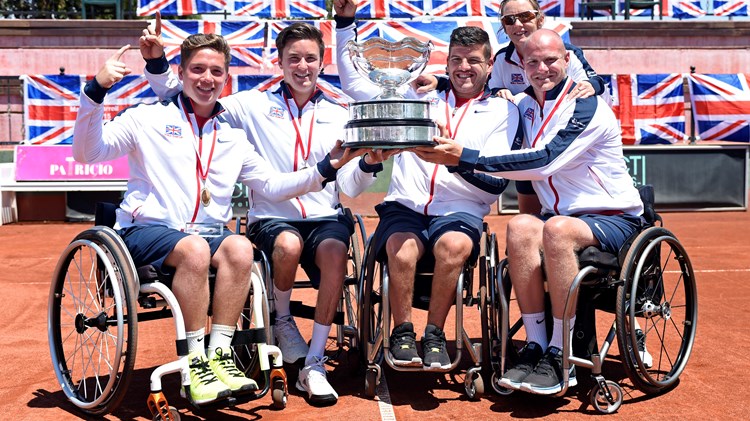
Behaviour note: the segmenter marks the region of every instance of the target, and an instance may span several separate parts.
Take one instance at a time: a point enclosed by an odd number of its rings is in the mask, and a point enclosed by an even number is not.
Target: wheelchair
[[[365,366],[365,396],[374,398],[381,380],[383,362],[396,371],[421,372],[447,372],[454,371],[460,363],[465,348],[473,364],[466,372],[464,379],[464,390],[469,399],[479,399],[485,392],[485,378],[489,379],[491,373],[489,336],[485,334],[490,329],[483,325],[481,342],[474,343],[463,327],[463,307],[478,306],[483,316],[488,305],[486,301],[488,285],[497,268],[497,241],[494,233],[490,233],[488,225],[485,223],[479,246],[479,255],[475,263],[466,263],[459,276],[456,288],[455,315],[456,319],[455,344],[456,351],[449,367],[444,369],[399,366],[395,364],[390,353],[391,314],[389,304],[389,275],[387,261],[380,261],[376,256],[374,235],[369,238],[366,245],[364,265],[360,274],[358,304],[359,312],[359,324],[360,358]],[[428,310],[434,259],[431,253],[426,253],[417,265],[412,306],[421,310]],[[474,270],[478,270],[479,283],[478,294],[474,294]]]
[[[624,371],[635,388],[648,395],[663,393],[676,386],[690,356],[696,332],[698,311],[696,285],[693,268],[684,247],[671,232],[663,227],[662,218],[653,210],[654,194],[652,185],[639,186],[639,192],[644,205],[645,227],[626,241],[617,255],[604,252],[593,246],[578,252],[580,270],[570,286],[565,306],[565,315],[578,300],[572,342],[569,317],[563,320],[563,388],[556,396],[563,396],[568,388],[568,370],[572,364],[590,369],[594,384],[588,395],[591,405],[600,413],[613,413],[621,406],[624,396],[623,389],[616,381],[604,379],[602,367],[612,343],[616,339]],[[491,344],[492,388],[497,394],[506,395],[514,392],[497,383],[518,354],[512,339],[522,326],[521,320],[510,326],[511,281],[508,272],[509,262],[505,259],[500,262],[497,275],[489,286],[487,320],[482,321],[483,327],[488,326]],[[601,347],[597,349],[595,310],[602,310],[615,316]]]
[[[364,241],[367,237],[363,219],[359,214],[355,214],[348,208],[342,206],[341,209],[345,216],[353,222],[354,228],[347,253],[347,264],[342,293],[333,321],[336,328],[336,354],[338,355],[346,349],[353,350],[358,349],[358,322],[357,309],[358,281],[362,264],[362,257],[364,249]],[[276,315],[273,294],[274,287],[270,259],[263,251],[258,250],[257,254],[265,282],[265,290],[269,298],[270,315],[267,319],[272,327],[275,323]],[[290,304],[291,316],[313,320],[315,313],[315,307],[306,304],[298,300],[292,300]],[[242,216],[236,220],[236,232],[246,236],[248,226],[246,217]],[[293,287],[296,289],[315,288],[310,280],[296,280]],[[271,335],[268,343],[274,343],[273,335]]]
[[[97,204],[95,226],[78,234],[65,249],[53,273],[48,306],[48,337],[52,362],[57,379],[69,401],[88,416],[98,416],[113,412],[123,400],[132,377],[137,352],[138,322],[172,317],[175,325],[177,359],[157,367],[150,376],[150,393],[147,404],[154,420],[180,420],[179,412],[169,404],[162,390],[162,377],[171,373],[181,373],[182,395],[190,397],[188,390],[190,385],[187,341],[182,312],[174,295],[163,282],[164,278],[150,266],[136,268],[123,241],[113,229],[115,204]],[[251,290],[240,318],[232,345],[237,366],[258,382],[259,390],[249,394],[194,407],[229,406],[261,398],[271,392],[274,408],[285,408],[287,399],[287,387],[280,349],[270,344],[270,329],[268,325],[268,303],[261,265],[256,260],[251,277]]]

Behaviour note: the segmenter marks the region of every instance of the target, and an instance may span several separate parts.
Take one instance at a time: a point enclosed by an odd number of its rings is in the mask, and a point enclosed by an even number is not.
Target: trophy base
[[[434,146],[433,137],[439,135],[439,130],[436,123],[428,119],[369,119],[365,120],[353,120],[345,125],[346,136],[342,146],[348,148],[398,149],[419,146]]]
[[[385,141],[360,141],[358,142],[345,142],[342,144],[342,148],[358,149],[364,148],[373,149],[400,149],[423,146],[435,146],[437,142],[431,141],[407,141],[403,142]]]

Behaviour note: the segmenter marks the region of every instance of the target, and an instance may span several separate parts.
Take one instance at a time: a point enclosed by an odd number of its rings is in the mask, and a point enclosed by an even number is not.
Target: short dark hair
[[[188,36],[182,43],[180,49],[180,66],[184,66],[196,51],[205,48],[209,48],[223,54],[225,59],[225,70],[228,70],[231,57],[231,51],[227,42],[223,36],[215,34],[204,34],[201,33]]]
[[[485,59],[490,59],[492,52],[492,47],[488,33],[484,29],[473,26],[463,26],[453,30],[450,37],[449,51],[455,46],[460,46],[471,47],[479,45],[484,45],[484,55]]]
[[[321,61],[324,58],[325,46],[322,32],[314,26],[306,23],[296,22],[284,28],[278,35],[275,41],[279,59],[283,56],[283,52],[288,43],[297,40],[312,40],[318,43]]]

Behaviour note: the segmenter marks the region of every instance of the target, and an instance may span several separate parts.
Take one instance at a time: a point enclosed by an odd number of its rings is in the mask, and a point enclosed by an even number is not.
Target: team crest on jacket
[[[181,138],[182,136],[181,131],[181,127],[180,127],[176,125],[166,125],[165,131],[165,135],[169,137]]]
[[[284,116],[284,111],[281,107],[272,106],[269,111],[269,115],[270,117],[279,118],[283,118]]]
[[[524,118],[525,118],[532,121],[534,120],[534,112],[533,108],[527,108],[527,109],[524,113]]]
[[[511,73],[511,84],[525,84],[523,74],[519,73]]]

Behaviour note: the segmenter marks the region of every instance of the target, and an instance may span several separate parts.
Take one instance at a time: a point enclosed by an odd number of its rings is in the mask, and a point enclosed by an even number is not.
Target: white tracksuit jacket
[[[540,105],[534,98],[532,89],[528,88],[518,102],[525,134],[524,149],[493,157],[483,156],[478,151],[465,148],[458,168],[485,172],[515,180],[531,180],[545,213],[564,215],[578,215],[588,213],[610,214],[621,212],[633,215],[641,215],[643,211],[641,199],[627,170],[623,155],[620,129],[612,111],[601,97],[595,96],[584,99],[569,100],[564,98],[576,84],[568,77],[547,93],[544,104]]]
[[[227,224],[232,216],[231,198],[238,179],[254,191],[262,191],[265,197],[284,200],[312,191],[321,189],[326,178],[330,178],[336,173],[327,161],[302,171],[285,174],[274,170],[254,149],[246,140],[245,134],[240,130],[230,128],[222,108],[218,103],[212,116],[202,128],[198,127],[189,102],[179,94],[168,100],[152,104],[142,104],[127,109],[103,125],[103,106],[89,97],[89,92],[99,91],[99,100],[104,98],[104,90],[96,84],[92,91],[87,87],[81,98],[74,131],[73,154],[76,161],[88,163],[110,160],[128,154],[130,175],[124,199],[117,212],[116,229],[134,225],[161,224],[176,229],[183,229],[186,222],[220,223]],[[201,178],[197,166],[197,150],[202,132],[201,160],[205,171],[208,166],[206,185],[211,194],[211,202],[207,207],[200,203]],[[207,160],[213,143],[214,149],[210,167]]]
[[[297,157],[297,169],[314,165],[325,158],[339,139],[344,139],[343,127],[348,120],[348,111],[318,90],[308,102],[299,110],[284,82],[281,82],[281,87],[275,91],[247,90],[230,95],[219,100],[225,111],[224,116],[231,126],[244,130],[246,138],[265,159],[278,171],[291,172],[295,170],[295,150]],[[327,183],[322,190],[309,193],[280,202],[262,190],[254,189],[249,193],[250,205],[248,216],[249,222],[270,218],[281,218],[293,220],[327,217],[339,214],[339,190],[350,197],[356,196],[368,188],[375,180],[374,173],[383,166],[367,166],[362,159],[354,159],[339,170],[334,183]],[[181,88],[180,81],[165,64],[163,72],[156,74],[150,72],[148,66],[144,73],[154,91],[162,98]],[[302,148],[297,146],[297,133],[295,122],[301,136]]]
[[[467,212],[480,218],[488,214],[492,205],[507,184],[506,180],[471,171],[451,171],[456,169],[425,162],[412,153],[405,152],[395,156],[391,182],[385,201],[395,201],[419,213],[438,216],[448,215],[457,212]],[[450,124],[456,140],[465,146],[481,151],[482,155],[490,156],[503,155],[522,145],[522,132],[518,110],[512,103],[504,99],[490,96],[488,91],[479,98],[464,105],[454,113],[455,98],[449,86],[447,90],[437,90],[420,96],[410,89],[406,92],[406,97],[429,100],[431,118],[443,124]],[[339,74],[343,91],[356,100],[366,100],[380,94],[379,88],[363,78],[356,72],[345,48],[346,41],[356,37],[355,24],[336,29]]]

